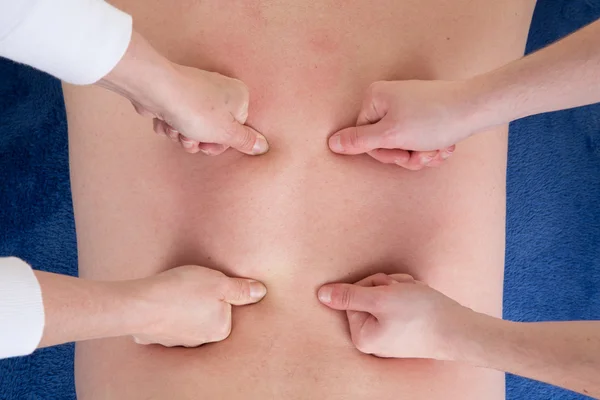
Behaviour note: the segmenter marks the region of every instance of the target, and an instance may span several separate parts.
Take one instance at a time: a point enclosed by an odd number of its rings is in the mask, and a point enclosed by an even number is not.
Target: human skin
[[[321,302],[334,309],[346,311],[353,343],[361,352],[387,358],[424,358],[467,363],[471,365],[494,369],[542,381],[590,396],[600,397],[600,321],[539,322],[529,323],[507,321],[474,311],[460,304],[407,274],[376,274],[353,284],[340,284],[324,285],[318,292]]]
[[[472,135],[526,116],[596,103],[600,101],[600,21],[596,21],[546,48],[496,69],[462,80],[376,82],[371,86],[364,99],[357,126],[344,129],[329,138],[330,148],[337,153],[350,155],[368,153],[381,162],[414,165],[408,161],[414,157],[406,150],[426,151],[453,145]],[[416,157],[422,156],[418,151]]]
[[[248,89],[243,82],[212,72],[173,63],[157,50],[138,32],[134,30],[128,47],[124,55],[113,70],[96,83],[96,85],[114,92],[129,100],[140,115],[152,118],[154,130],[157,134],[169,137],[187,152],[192,153],[202,152],[207,155],[218,155],[230,147],[249,155],[259,155],[268,151],[268,143],[265,137],[247,125],[249,96]]]
[[[34,271],[42,292],[45,321],[43,335],[38,347],[46,347],[70,342],[132,335],[137,343],[193,347],[225,339],[230,334],[232,306],[248,305],[261,300],[266,293],[266,288],[261,283],[246,279],[230,278],[220,272],[197,266],[182,266],[157,275],[140,279],[121,281],[94,281],[40,271]]]
[[[372,81],[422,78],[463,79],[497,67],[521,56],[534,4],[530,1],[488,2],[427,0],[418,2],[387,1],[340,6],[338,2],[245,2],[235,7],[221,2],[186,3],[159,1],[151,3],[126,0],[114,4],[133,15],[138,30],[171,61],[239,79],[249,87],[250,103],[247,125],[264,134],[271,146],[267,154],[252,158],[230,150],[216,158],[185,154],[148,133],[147,121],[126,110],[127,102],[100,89],[65,87],[69,131],[72,182],[81,276],[93,280],[125,280],[148,276],[178,265],[195,264],[221,271],[228,276],[253,278],[265,284],[269,293],[259,304],[234,309],[232,332],[227,340],[195,349],[171,349],[137,345],[127,338],[79,343],[76,352],[76,376],[79,398],[215,398],[362,399],[422,398],[501,399],[505,395],[502,373],[429,360],[382,360],[359,352],[351,343],[345,319],[320,305],[315,291],[326,282],[353,282],[377,272],[407,272],[476,311],[501,316],[504,255],[506,126],[464,143],[440,168],[412,171],[379,163],[367,156],[349,157],[334,155],[327,147],[328,136],[356,121],[362,97]]]

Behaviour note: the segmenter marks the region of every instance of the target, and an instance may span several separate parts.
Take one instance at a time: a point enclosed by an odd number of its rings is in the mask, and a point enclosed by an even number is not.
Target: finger
[[[347,310],[349,311],[346,311],[350,329],[351,334],[356,330],[361,328],[365,321],[372,314],[365,312]]]
[[[131,103],[138,114],[144,117],[156,117],[154,116],[156,115],[149,111],[138,103],[134,102]]]
[[[194,154],[200,151],[198,147],[199,143],[196,141],[190,139],[180,134],[179,136],[179,140],[181,144],[185,151],[191,154]]]
[[[141,336],[133,336],[133,339],[136,344],[144,345],[148,345],[153,344],[150,340]]]
[[[153,129],[158,135],[163,136],[168,136],[166,131],[167,125],[161,120],[157,118],[153,118]]]
[[[393,149],[376,149],[369,152],[368,153],[371,157],[380,162],[386,164],[394,164],[402,166],[408,162],[411,156],[411,152],[405,150]]]
[[[161,124],[165,128],[163,128],[169,138],[174,142],[180,143],[180,133],[179,131],[175,129],[167,123],[165,121],[159,120]]]
[[[364,125],[342,129],[329,138],[329,147],[335,153],[352,155],[365,153],[378,148],[385,148],[384,141],[385,136],[390,130],[387,120],[383,119],[374,124]]]
[[[368,354],[372,354],[379,349],[375,348],[376,343],[374,339],[380,329],[380,322],[376,317],[370,314],[366,314],[366,318],[362,319],[360,326],[351,327],[351,339],[356,348],[363,353]]]
[[[396,163],[400,166],[409,170],[416,171],[420,170],[423,168],[433,160],[437,154],[437,151],[419,152],[415,151],[411,152],[409,160],[403,163]]]
[[[438,166],[442,165],[445,160],[442,157],[442,151],[438,151],[436,155],[434,157],[426,166],[432,168],[438,167]]]
[[[398,273],[400,274],[393,274],[389,275],[389,277],[397,282],[402,283],[415,283],[415,279],[410,275],[408,274],[404,274]]]
[[[378,273],[367,277],[355,283],[357,285],[365,287],[369,287],[387,285],[391,284],[396,281],[388,275],[384,273]]]
[[[206,155],[213,156],[219,155],[225,152],[229,147],[224,145],[212,143],[200,143],[198,147],[200,151]]]
[[[229,146],[245,154],[254,155],[258,155],[266,153],[268,151],[269,147],[268,143],[265,137],[252,128],[234,121],[231,125],[228,131],[228,137],[222,144]]]
[[[338,284],[328,284],[321,287],[318,292],[319,301],[331,308],[338,310],[362,311],[364,312],[375,313],[380,295],[376,288],[359,286],[359,285],[336,283]]]
[[[369,87],[364,98],[357,121],[357,125],[373,124],[384,118],[388,111],[388,103],[382,94],[382,90],[387,83],[383,81],[373,82]]]
[[[446,160],[447,159],[453,154],[456,148],[456,145],[453,145],[441,151],[441,155],[442,159]]]
[[[238,278],[226,278],[221,295],[221,300],[233,305],[244,305],[258,302],[266,295],[267,291],[265,286],[261,283],[254,280]]]
[[[233,97],[239,100],[238,101],[230,104],[239,104],[239,107],[232,111],[233,117],[241,124],[245,124],[247,120],[248,116],[249,100],[249,90],[247,86],[241,81],[236,79],[232,79],[237,83],[236,88],[236,92]]]
[[[181,345],[182,346],[186,348],[196,348],[201,346],[205,343],[199,342],[188,342]]]

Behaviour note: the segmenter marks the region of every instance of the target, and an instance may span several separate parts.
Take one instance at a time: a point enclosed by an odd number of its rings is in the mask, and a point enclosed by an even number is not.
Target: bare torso
[[[198,264],[232,275],[262,280],[270,292],[260,304],[234,309],[233,332],[227,340],[192,350],[137,346],[128,338],[93,341],[78,345],[75,361],[79,399],[500,399],[504,397],[503,374],[469,367],[425,360],[384,360],[359,353],[351,344],[343,315],[319,305],[315,290],[326,281],[355,281],[375,272],[408,272],[475,310],[499,316],[501,312],[504,252],[506,128],[498,129],[461,144],[454,155],[442,168],[413,172],[375,162],[367,156],[343,157],[327,151],[327,137],[338,129],[353,124],[366,87],[375,80],[462,78],[494,68],[522,55],[534,2],[530,0],[413,0],[364,2],[320,1],[215,1],[120,0],[112,3],[133,14],[137,29],[173,61],[237,77],[249,85],[251,96],[249,124],[269,138],[271,150],[267,155],[253,158],[231,151],[215,159],[186,153],[151,133],[150,122],[135,115],[126,101],[99,89],[64,87],[69,120],[72,179],[81,276],[96,279],[125,279],[145,276],[183,264]]]

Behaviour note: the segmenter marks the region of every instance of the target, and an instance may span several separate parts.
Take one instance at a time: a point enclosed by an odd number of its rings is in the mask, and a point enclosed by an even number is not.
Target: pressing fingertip
[[[329,146],[332,151],[338,153],[343,153],[344,149],[341,142],[341,134],[335,134],[329,138]]]
[[[321,302],[325,304],[327,304],[331,303],[332,288],[330,287],[324,286],[319,289],[318,293],[318,297]]]
[[[183,137],[181,137],[180,140],[181,143],[184,148],[189,149],[193,148],[194,146],[194,142]]]
[[[265,137],[261,134],[257,134],[257,138],[253,147],[252,152],[253,155],[260,155],[265,153],[269,150],[269,146],[267,141]]]
[[[261,283],[257,281],[251,280],[250,283],[250,295],[252,299],[257,300],[261,299],[267,294],[267,290],[265,286]]]

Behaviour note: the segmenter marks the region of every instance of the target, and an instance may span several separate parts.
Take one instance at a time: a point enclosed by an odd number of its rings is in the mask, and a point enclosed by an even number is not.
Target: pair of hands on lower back
[[[359,351],[381,357],[449,359],[451,349],[447,348],[449,336],[464,329],[466,323],[477,317],[476,313],[452,300],[439,292],[405,274],[388,275],[380,273],[368,277],[354,284],[336,283],[323,285],[318,292],[318,299],[325,305],[333,309],[346,311],[353,343]],[[232,328],[232,306],[241,306],[259,302],[268,292],[262,283],[248,279],[228,277],[221,272],[198,266],[184,266],[135,282],[136,286],[144,288],[144,314],[151,315],[133,336],[138,344],[160,344],[166,346],[178,346],[195,347],[206,343],[222,341],[228,337]]]
[[[248,87],[241,81],[215,73],[172,63],[153,49],[142,36],[134,32],[131,43],[124,57],[114,70],[101,80],[98,84],[129,99],[139,114],[153,118],[153,128],[156,133],[170,138],[190,153],[202,152],[207,155],[219,155],[231,147],[248,155],[261,155],[269,150],[267,138],[246,124],[250,98]],[[470,103],[468,97],[470,92],[464,82],[428,81],[374,82],[367,91],[355,125],[334,134],[329,138],[329,147],[334,152],[347,155],[366,154],[383,163],[394,164],[412,170],[418,170],[426,166],[438,166],[453,153],[455,144],[484,126],[478,125],[465,105]]]

